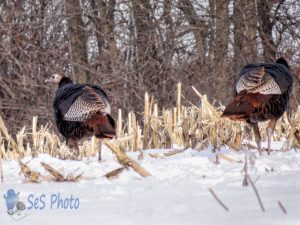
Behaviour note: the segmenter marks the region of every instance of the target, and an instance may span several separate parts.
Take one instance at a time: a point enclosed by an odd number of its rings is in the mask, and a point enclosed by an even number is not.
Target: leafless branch
[[[260,206],[261,209],[264,213],[265,211],[265,209],[262,202],[259,194],[256,188],[255,184],[252,180],[248,174],[247,175],[246,174],[247,178],[249,181],[254,191]]]
[[[210,193],[211,193],[217,202],[223,207],[225,211],[229,211],[229,209],[219,198],[214,191],[210,188],[209,189]]]
[[[278,204],[280,208],[284,214],[287,214],[287,212],[285,208],[281,202],[282,201],[278,201]]]

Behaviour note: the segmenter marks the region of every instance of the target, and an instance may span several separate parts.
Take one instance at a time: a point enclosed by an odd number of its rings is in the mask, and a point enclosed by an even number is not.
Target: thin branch
[[[115,169],[114,170],[109,172],[104,175],[104,177],[105,177],[110,180],[111,180],[119,176],[119,174],[121,174],[125,169],[126,168],[122,166],[122,167]]]
[[[285,208],[282,204],[281,201],[278,201],[278,204],[280,208],[283,212],[285,214],[287,214],[287,212]]]
[[[247,155],[248,157],[246,150],[245,151],[245,161],[243,170],[244,172],[243,186],[248,186],[248,178],[247,180],[248,174],[248,159]]]
[[[3,165],[1,151],[0,149],[0,172],[1,180],[2,184],[4,180],[3,177]]]
[[[260,207],[263,212],[265,212],[265,209],[262,202],[259,194],[256,188],[254,183],[248,174],[246,176],[250,183],[254,191],[259,203]]]
[[[219,198],[211,188],[209,188],[210,193],[211,193],[217,202],[218,202],[228,213],[229,209]]]

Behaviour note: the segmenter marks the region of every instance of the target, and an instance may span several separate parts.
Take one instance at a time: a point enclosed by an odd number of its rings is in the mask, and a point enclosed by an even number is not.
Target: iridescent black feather
[[[236,95],[234,99],[224,110],[222,117],[227,117],[233,120],[245,121],[250,124],[253,128],[258,148],[261,154],[261,138],[258,126],[258,122],[263,121],[270,120],[267,130],[268,142],[268,154],[270,150],[271,138],[274,131],[277,120],[281,117],[286,110],[292,92],[293,84],[293,78],[289,70],[289,66],[285,59],[281,58],[274,63],[263,63],[246,65],[240,72],[236,86]]]
[[[108,102],[106,93],[98,86],[89,84],[74,84],[68,77],[63,77],[60,82],[55,97],[53,104],[55,122],[60,133],[68,140],[77,141],[85,137],[96,135],[96,137],[107,138],[112,138],[115,134],[115,122],[109,114],[110,112],[110,107]],[[72,115],[73,118],[66,118],[66,114],[72,109],[72,114],[76,113],[79,115]],[[83,102],[88,103],[80,107],[78,99],[83,99]],[[76,117],[75,121],[71,120]],[[94,110],[99,108],[99,110]],[[82,113],[84,108],[84,113]]]

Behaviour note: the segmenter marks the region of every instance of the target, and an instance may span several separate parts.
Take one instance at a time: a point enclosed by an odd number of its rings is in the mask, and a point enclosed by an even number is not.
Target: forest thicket
[[[296,77],[299,72],[298,65],[300,61],[300,0],[255,0],[251,1],[241,0],[1,0],[0,5],[0,111],[10,130],[14,131],[31,122],[32,115],[38,115],[42,124],[52,119],[52,99],[56,87],[49,86],[44,83],[45,78],[54,73],[60,73],[70,77],[76,82],[85,82],[99,84],[108,94],[115,113],[117,108],[121,108],[127,112],[131,110],[138,112],[142,110],[144,92],[148,91],[158,102],[160,106],[168,107],[176,103],[176,83],[182,80],[184,101],[193,103],[197,100],[189,85],[194,85],[200,92],[208,95],[210,100],[226,104],[232,97],[235,78],[242,66],[251,62],[273,62],[276,57],[283,56],[289,61]],[[292,107],[298,106],[297,95],[293,96]]]

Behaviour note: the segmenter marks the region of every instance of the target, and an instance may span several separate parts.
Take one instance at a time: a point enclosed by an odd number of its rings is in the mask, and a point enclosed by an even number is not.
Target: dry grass
[[[201,94],[195,90],[195,94],[199,96],[199,102],[195,105],[185,106],[181,105],[181,84],[178,83],[177,106],[173,108],[166,109],[158,105],[153,97],[145,93],[144,118],[141,125],[137,120],[134,112],[130,112],[125,120],[122,116],[122,111],[118,110],[117,127],[117,137],[109,143],[113,146],[121,150],[134,151],[140,151],[144,149],[157,148],[172,148],[181,149],[192,148],[200,150],[206,148],[210,143],[216,150],[223,145],[228,145],[231,149],[240,150],[243,137],[253,140],[252,133],[249,134],[244,123],[234,122],[228,119],[224,119],[220,117],[223,107],[215,107],[208,101],[206,96]],[[38,117],[33,117],[31,129],[24,127],[15,135],[9,134],[4,122],[0,116],[0,155],[4,159],[20,159],[26,156],[36,156],[41,153],[45,153],[62,159],[71,158],[75,155],[58,136],[51,131],[51,126],[48,124],[38,127]],[[300,109],[289,118],[285,113],[278,123],[274,136],[274,140],[279,140],[286,139],[285,145],[283,146],[282,151],[288,150],[294,147],[300,147]],[[80,151],[81,157],[88,156],[95,156],[98,142],[93,138],[90,140],[85,140],[80,146]],[[262,137],[266,141],[265,129],[267,124],[262,122],[260,126]]]

